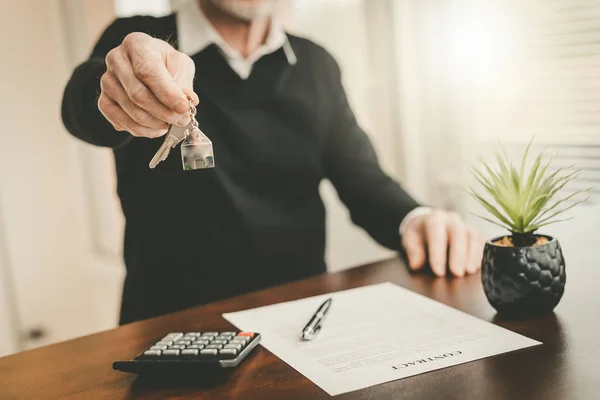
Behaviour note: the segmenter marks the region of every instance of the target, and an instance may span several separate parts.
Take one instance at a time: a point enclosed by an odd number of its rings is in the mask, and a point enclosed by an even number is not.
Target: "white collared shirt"
[[[244,57],[241,53],[230,46],[215,29],[203,13],[198,0],[186,0],[178,9],[176,19],[179,42],[179,50],[188,55],[193,56],[211,44],[216,44],[233,70],[243,79],[248,79],[254,64],[263,56],[274,52],[283,47],[289,65],[295,65],[297,61],[296,56],[281,25],[276,18],[271,18],[271,23],[266,41],[248,56]]]

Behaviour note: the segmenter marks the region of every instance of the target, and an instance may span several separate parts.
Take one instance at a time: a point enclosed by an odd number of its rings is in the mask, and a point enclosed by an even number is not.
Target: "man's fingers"
[[[199,98],[197,94],[192,89],[184,87],[183,86],[182,90],[185,95],[191,97],[194,105],[197,106],[199,103]]]
[[[189,109],[189,103],[182,90],[168,70],[161,58],[144,55],[142,56],[132,57],[131,62],[135,75],[143,84],[149,88],[159,101],[172,110],[180,114],[186,113]]]
[[[425,234],[427,243],[429,263],[434,273],[439,276],[444,276],[446,271],[447,251],[448,238],[444,213],[440,212],[435,212],[425,217]]]
[[[170,51],[178,52],[165,42],[140,32],[134,32],[127,35],[118,50],[114,52],[118,57],[115,57],[110,51],[106,59],[108,65],[113,65],[129,64],[125,63],[114,62],[113,58],[126,57],[131,65],[135,75],[139,80],[153,92],[160,102],[170,109],[180,114],[184,114],[189,108],[188,102],[180,88],[175,81],[174,77],[167,69],[166,63],[167,61],[166,56]],[[128,85],[124,83],[124,87],[128,90]],[[185,56],[181,53],[181,57]]]
[[[126,92],[130,100],[136,105],[155,117],[170,124],[181,126],[185,126],[189,121],[188,111],[181,114],[174,111],[162,103],[154,94],[136,75],[128,59],[123,60],[117,59],[123,55],[116,54],[112,56],[113,62],[107,63],[108,69],[107,73],[112,73],[119,81]]]
[[[449,239],[449,269],[454,275],[460,277],[464,276],[467,265],[468,239],[467,230],[460,217],[457,214],[451,213],[448,216],[448,225],[447,223]]]
[[[132,102],[125,90],[115,75],[110,72],[106,72],[101,79],[101,89],[109,98],[113,100],[138,124],[146,127],[158,130],[165,130],[168,128],[167,123],[153,116],[143,109]]]
[[[119,104],[104,93],[102,93],[98,101],[98,105],[99,109],[104,116],[113,126],[117,131],[127,131],[134,136],[139,137],[145,137],[152,138],[159,137],[165,134],[167,130],[159,130],[146,127],[141,125],[136,122],[123,110]]]
[[[407,229],[402,238],[402,244],[406,252],[409,264],[410,270],[416,270],[421,268],[424,264],[426,260],[425,246],[422,235],[416,228]]]
[[[484,239],[476,232],[472,230],[469,230],[469,243],[467,269],[467,273],[472,274],[476,272],[481,268],[481,265],[483,253],[483,249],[485,245]]]

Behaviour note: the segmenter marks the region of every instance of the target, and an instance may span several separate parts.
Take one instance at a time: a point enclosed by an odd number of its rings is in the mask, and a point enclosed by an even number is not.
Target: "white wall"
[[[94,254],[84,189],[85,183],[82,173],[81,145],[68,136],[61,122],[60,107],[63,89],[72,67],[68,62],[62,5],[76,2],[66,1],[15,1],[5,3],[0,18],[0,53],[7,56],[0,65],[0,116],[3,132],[0,137],[0,202],[4,216],[5,250],[10,256],[9,262],[2,262],[1,268],[9,268],[19,312],[19,338],[25,338],[28,331],[40,328],[46,333],[36,341],[24,340],[21,345],[26,348],[78,336],[114,326],[119,299],[119,269],[110,270],[106,263]],[[83,7],[86,3],[98,6],[102,2],[87,0],[76,4]],[[83,37],[81,33],[71,39]]]
[[[0,203],[0,328],[0,357],[11,353],[19,349],[17,339],[18,332],[17,309],[13,289],[14,281],[10,263],[10,259],[6,247],[6,239],[4,231],[3,210]]]

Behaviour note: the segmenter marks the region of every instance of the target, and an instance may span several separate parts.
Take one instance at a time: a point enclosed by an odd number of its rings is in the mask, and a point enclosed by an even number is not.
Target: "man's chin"
[[[252,1],[246,0],[211,0],[209,1],[223,12],[235,18],[245,22],[249,22],[254,20],[267,18],[272,16],[276,9],[276,0],[256,0]]]

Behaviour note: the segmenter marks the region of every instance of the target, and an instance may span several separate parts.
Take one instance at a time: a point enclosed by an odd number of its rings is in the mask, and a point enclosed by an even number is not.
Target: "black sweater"
[[[164,139],[134,138],[127,133],[115,131],[98,110],[99,79],[105,70],[104,59],[108,51],[119,45],[128,33],[138,31],[177,43],[175,15],[162,18],[138,17],[117,20],[102,34],[89,59],[75,70],[65,90],[62,109],[63,122],[70,133],[88,143],[113,148],[118,178],[118,193],[126,220],[124,254],[127,270],[121,314],[121,324],[324,272],[325,210],[318,188],[324,178],[330,179],[351,214],[352,219],[381,244],[392,249],[400,249],[399,223],[417,204],[398,184],[382,171],[368,138],[358,125],[346,99],[337,63],[323,48],[308,40],[288,35],[298,61],[295,66],[289,65],[282,49],[260,58],[247,80],[242,80],[230,67],[214,44],[193,56],[197,72],[194,89],[201,100],[197,117],[201,128],[213,142],[216,168],[208,170],[182,171],[179,147],[153,171],[147,165]]]

